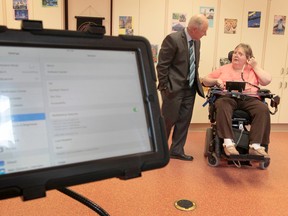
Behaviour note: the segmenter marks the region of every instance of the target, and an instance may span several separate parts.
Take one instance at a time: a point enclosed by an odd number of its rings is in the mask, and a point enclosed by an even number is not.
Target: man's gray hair
[[[201,28],[203,24],[203,23],[207,22],[207,18],[202,14],[196,14],[198,15],[193,15],[190,19],[188,25],[188,27],[194,27]]]

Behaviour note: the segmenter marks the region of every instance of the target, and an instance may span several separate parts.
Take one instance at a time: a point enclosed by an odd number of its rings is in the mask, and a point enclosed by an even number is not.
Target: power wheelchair
[[[235,110],[231,120],[234,133],[234,139],[239,155],[233,155],[227,156],[224,151],[223,146],[223,139],[219,138],[216,131],[216,112],[214,104],[215,100],[221,95],[225,94],[229,94],[231,97],[235,97],[239,98],[243,96],[241,89],[237,89],[241,91],[228,90],[224,91],[216,87],[211,87],[208,91],[206,96],[207,100],[203,105],[203,107],[209,104],[208,110],[210,111],[208,116],[212,127],[206,129],[204,156],[207,157],[208,163],[209,165],[214,167],[219,166],[221,159],[227,160],[227,164],[233,164],[240,168],[243,165],[252,166],[251,162],[254,161],[259,162],[259,169],[265,169],[269,166],[270,162],[270,158],[266,158],[263,156],[253,155],[249,155],[249,131],[248,129],[251,122],[251,118],[249,114],[243,110]],[[274,115],[278,110],[278,106],[280,102],[280,97],[271,93],[270,90],[264,89],[259,89],[257,94],[263,102],[267,104],[266,99],[270,99],[270,107],[274,109],[273,113],[270,109],[270,114]],[[263,147],[265,147],[265,151],[268,152],[268,145]]]

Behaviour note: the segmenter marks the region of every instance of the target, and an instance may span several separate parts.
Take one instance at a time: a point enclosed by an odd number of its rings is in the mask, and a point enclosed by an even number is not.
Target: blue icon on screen
[[[0,169],[0,175],[6,174],[5,173],[5,169]]]

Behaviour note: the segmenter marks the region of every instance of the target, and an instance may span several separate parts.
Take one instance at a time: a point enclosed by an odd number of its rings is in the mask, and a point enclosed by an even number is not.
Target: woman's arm
[[[221,88],[224,88],[224,84],[222,80],[223,79],[219,79],[220,71],[220,69],[218,69],[214,71],[209,74],[202,79],[202,82],[204,86],[209,86],[207,87],[215,86],[215,85]]]
[[[258,78],[259,82],[262,86],[265,86],[269,84],[272,80],[272,76],[267,72],[259,66],[258,65],[257,60],[256,62],[255,58],[250,58],[252,59],[248,60],[248,65],[249,63],[252,67],[255,73]]]
[[[202,81],[205,87],[206,86],[210,86],[208,87],[212,86],[216,86],[215,85],[221,88],[224,88],[223,81],[220,79],[210,78],[207,76],[205,76],[202,80]]]

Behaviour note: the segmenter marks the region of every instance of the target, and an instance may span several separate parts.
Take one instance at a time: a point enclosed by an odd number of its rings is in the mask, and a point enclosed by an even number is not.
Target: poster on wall
[[[173,13],[172,16],[172,22],[171,31],[174,32],[180,31],[186,27],[186,25],[187,15],[182,13]]]
[[[14,12],[15,16],[15,20],[28,20],[29,16],[28,18],[28,10],[14,10],[15,14]]]
[[[27,0],[13,0],[13,4],[14,14],[15,20],[26,20],[30,17],[28,17],[28,13]]]
[[[58,6],[58,0],[42,0],[42,6],[45,7],[54,7]]]
[[[153,62],[156,63],[158,62],[158,45],[151,44],[151,48],[152,52]]]
[[[129,35],[133,35],[133,29],[132,16],[119,16],[119,34]]]
[[[214,7],[200,7],[200,14],[203,14],[208,19],[209,27],[213,27],[214,23]]]
[[[261,14],[261,12],[257,11],[251,11],[249,12],[248,13],[248,28],[260,28]]]
[[[13,0],[13,9],[16,10],[27,10],[27,0]]]
[[[284,35],[285,31],[286,21],[286,16],[279,15],[275,15],[274,18],[273,33],[274,34],[280,35]]]
[[[238,20],[236,19],[225,18],[224,23],[224,33],[227,34],[236,34],[237,26],[237,24]]]

